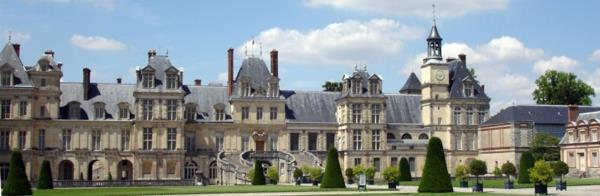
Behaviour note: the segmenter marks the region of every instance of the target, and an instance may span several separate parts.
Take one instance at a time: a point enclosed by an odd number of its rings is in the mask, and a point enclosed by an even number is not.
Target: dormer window
[[[464,93],[465,97],[472,97],[474,95],[473,90],[474,92],[474,88],[472,83],[469,82],[464,84]]]
[[[379,84],[378,80],[371,80],[370,83],[370,88],[369,86],[370,94],[372,95],[376,95],[380,94],[379,85]]]
[[[174,89],[178,88],[177,79],[177,75],[173,73],[169,73],[168,75],[167,73],[167,89]]]
[[[94,114],[95,119],[104,119],[105,117],[105,107],[104,103],[101,103],[99,102],[94,104]]]
[[[151,72],[146,72],[142,74],[142,84],[143,88],[154,88],[154,74]]]
[[[225,115],[224,108],[225,110],[225,105],[221,103],[217,103],[219,104],[214,105],[214,120],[219,121],[225,120]]]
[[[354,79],[352,80],[351,81],[351,93],[354,94],[361,94],[361,84],[359,79]]]
[[[119,105],[119,119],[125,120],[129,119],[130,114],[129,112],[129,108],[127,103],[122,103],[120,104]]]
[[[186,107],[185,112],[186,120],[191,121],[197,120],[196,119],[196,108],[194,104],[188,104]]]
[[[69,119],[80,119],[81,112],[80,111],[80,104],[75,102],[73,102],[69,104]]]
[[[248,82],[242,82],[241,89],[241,95],[244,96],[249,96],[250,94],[250,88]]]
[[[271,82],[269,88],[270,88],[269,91],[269,96],[274,97],[278,97],[279,95],[279,91],[278,84],[274,82]]]
[[[11,75],[13,75],[11,71],[2,71],[1,78],[1,85],[4,86],[11,86],[13,81],[13,76]]]

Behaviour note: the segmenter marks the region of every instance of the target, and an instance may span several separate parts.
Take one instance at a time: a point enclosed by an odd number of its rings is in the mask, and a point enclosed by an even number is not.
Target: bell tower
[[[444,125],[449,124],[449,111],[448,98],[449,94],[448,90],[449,82],[449,72],[448,63],[443,61],[442,50],[442,39],[437,28],[435,18],[426,42],[427,40],[427,57],[424,58],[421,67],[422,88],[421,92],[422,98],[421,105],[422,115],[422,119],[425,126]]]

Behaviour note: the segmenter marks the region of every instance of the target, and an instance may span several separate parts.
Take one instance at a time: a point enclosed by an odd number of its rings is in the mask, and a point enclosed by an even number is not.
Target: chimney
[[[53,57],[54,57],[54,51],[53,51],[49,49],[50,50],[46,50],[44,53],[44,54],[49,55]]]
[[[273,76],[278,77],[278,51],[274,49],[270,52],[271,62],[271,72]]]
[[[58,62],[57,65],[59,69],[61,69],[63,65],[63,62]]]
[[[228,78],[227,84],[228,92],[228,96],[231,96],[233,91],[233,63],[234,65],[233,58],[234,48],[229,48],[227,51],[227,60],[228,66],[227,64]]]
[[[84,100],[88,100],[89,98],[90,80],[91,70],[88,68],[84,68],[83,71],[83,96]]]
[[[16,43],[12,44],[12,45],[17,55],[17,57],[20,57],[20,47],[21,45],[19,43]]]
[[[576,121],[578,117],[578,106],[576,105],[569,105],[567,106],[568,108],[568,122]]]
[[[122,83],[122,79],[121,78],[117,78],[117,80],[116,78],[117,84],[121,84]]]
[[[201,81],[201,79],[198,79],[194,80],[195,87],[196,86],[201,86],[202,79]]]
[[[464,63],[465,67],[467,65],[466,60],[466,55],[463,53],[462,53],[458,55],[460,60]]]

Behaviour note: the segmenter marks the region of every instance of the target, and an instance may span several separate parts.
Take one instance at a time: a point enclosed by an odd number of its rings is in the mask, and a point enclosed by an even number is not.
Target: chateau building
[[[110,174],[116,180],[202,180],[211,184],[229,184],[242,183],[255,160],[261,160],[264,166],[279,168],[281,182],[290,182],[293,169],[305,165],[323,165],[327,149],[335,147],[339,150],[342,169],[355,167],[360,164],[374,166],[379,179],[384,167],[397,164],[402,157],[408,158],[413,176],[420,176],[423,169],[428,139],[433,136],[441,138],[446,151],[449,170],[478,157],[478,148],[486,141],[478,141],[478,127],[489,118],[489,99],[482,86],[468,69],[466,54],[444,60],[442,54],[442,39],[434,24],[427,39],[427,55],[421,67],[420,81],[413,72],[398,94],[382,93],[384,80],[380,75],[368,72],[366,67],[356,67],[352,73],[341,75],[342,92],[320,92],[280,89],[278,69],[278,50],[270,51],[270,69],[260,56],[247,55],[234,75],[234,49],[227,50],[227,67],[228,79],[226,85],[202,85],[199,79],[192,85],[183,84],[184,71],[171,63],[169,57],[150,50],[147,56],[148,63],[136,70],[135,84],[113,83],[97,83],[92,81],[92,70],[84,68],[82,82],[60,82],[63,66],[57,62],[53,51],[47,50],[33,66],[24,66],[19,56],[20,44],[7,42],[0,55],[1,86],[0,91],[0,175],[5,179],[11,150],[16,148],[22,150],[28,177],[36,180],[42,160],[49,160],[56,180],[106,180]]]
[[[569,167],[569,174],[576,177],[595,176],[600,176],[600,163],[599,159],[600,147],[600,139],[599,135],[600,127],[599,120],[600,122],[600,109],[593,112],[585,112],[577,115],[578,111],[576,110],[569,113],[574,115],[573,116],[566,125],[566,131],[560,142],[561,152],[561,160],[565,162]]]

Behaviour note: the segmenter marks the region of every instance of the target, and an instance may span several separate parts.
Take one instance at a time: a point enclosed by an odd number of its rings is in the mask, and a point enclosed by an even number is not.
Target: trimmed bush
[[[37,189],[53,189],[53,185],[51,169],[50,164],[48,160],[44,160],[42,163],[40,170],[40,172],[38,178]]]
[[[531,153],[529,152],[523,152],[523,154],[521,156],[519,167],[518,179],[518,183],[531,183],[530,179],[529,170],[531,168],[534,166],[534,159]]]
[[[294,180],[295,179],[297,179],[303,177],[303,171],[301,169],[297,168],[296,168],[293,173]]]
[[[449,192],[453,192],[453,188],[451,182],[450,176],[448,172],[442,142],[438,137],[432,137],[429,141],[424,169],[423,173],[422,178],[419,185],[418,192],[423,193],[434,193]]]
[[[399,166],[400,176],[399,181],[411,181],[412,179],[410,170],[410,166],[408,161],[407,158],[403,157],[404,158],[401,158]]]
[[[502,173],[506,175],[508,183],[509,181],[510,183],[510,176],[514,176],[516,173],[516,167],[510,162],[506,162],[501,166],[502,168]]]
[[[111,181],[113,180],[113,178],[111,172],[109,172],[108,175],[108,179],[106,180]]]
[[[345,186],[344,179],[342,175],[338,157],[338,152],[336,148],[330,148],[328,152],[325,171],[320,187],[321,188],[345,188]]]
[[[557,162],[553,162],[551,165],[555,175],[560,177],[560,182],[563,182],[563,176],[569,172],[569,168],[567,164],[565,162],[561,161],[555,161]]]
[[[249,169],[246,176],[249,181],[253,181],[251,180],[255,178],[254,177],[255,170],[256,169],[253,168]]]
[[[355,176],[352,168],[346,168],[345,173],[345,175],[348,181],[351,182],[352,182]]]
[[[494,172],[492,172],[495,177],[501,177],[503,173],[502,172],[500,168],[499,167],[495,167],[493,171]]]
[[[322,171],[320,167],[316,166],[315,167],[311,167],[309,170],[309,177],[310,177],[312,181],[319,181],[321,179],[322,175]]]
[[[471,162],[469,165],[470,173],[476,177],[476,182],[479,183],[479,178],[477,178],[481,175],[485,175],[487,172],[487,167],[486,162],[477,159],[472,161]]]
[[[8,175],[5,185],[2,192],[2,195],[32,195],[31,185],[26,174],[22,156],[21,152],[18,150],[14,150],[11,156],[11,160],[9,164],[9,168]]]
[[[468,166],[464,164],[461,164],[455,167],[455,176],[456,180],[462,181],[466,181],[470,172],[470,170]]]
[[[262,163],[258,161],[255,161],[254,166],[254,173],[251,184],[254,185],[265,185],[266,183],[266,181],[262,165]]]
[[[279,179],[279,173],[278,169],[274,166],[267,168],[267,178],[270,180],[271,184],[277,184],[277,183]]]
[[[384,178],[388,183],[393,182],[395,182],[394,183],[398,181],[400,176],[400,172],[398,168],[394,166],[390,166],[385,168],[382,174]]]
[[[529,177],[531,181],[537,184],[546,184],[551,181],[552,181],[552,177],[554,172],[550,165],[546,161],[542,160],[538,160],[540,161],[535,162],[534,167],[530,168],[529,171]]]

